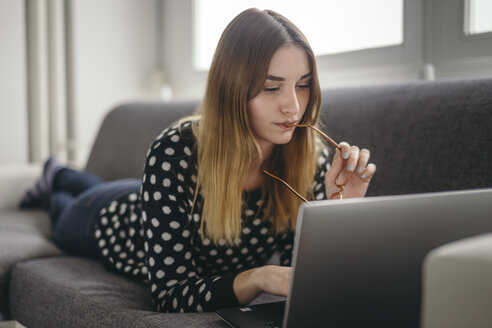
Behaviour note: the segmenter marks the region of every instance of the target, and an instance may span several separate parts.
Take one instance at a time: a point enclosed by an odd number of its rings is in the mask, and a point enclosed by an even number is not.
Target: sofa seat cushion
[[[26,326],[45,327],[198,327],[227,327],[213,312],[203,313],[158,313],[152,311],[151,294],[147,285],[120,275],[108,272],[104,267],[101,262],[87,258],[69,257],[57,257],[33,260],[18,264],[13,270],[10,287],[11,291],[11,311],[14,319]],[[268,296],[263,299],[269,302]]]
[[[8,287],[11,270],[17,262],[23,261],[35,258],[58,255],[62,255],[62,251],[57,248],[50,239],[51,229],[51,224],[48,215],[43,211],[30,211],[4,210],[0,212],[0,313],[3,318],[9,318],[8,303]]]

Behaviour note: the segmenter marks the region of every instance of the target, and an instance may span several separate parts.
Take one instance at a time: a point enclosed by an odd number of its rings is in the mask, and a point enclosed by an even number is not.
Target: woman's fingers
[[[355,172],[360,178],[363,175],[367,165],[368,165],[370,154],[369,150],[365,149],[362,149],[359,154],[359,158]]]
[[[347,160],[346,167],[347,171],[352,172],[353,172],[358,162],[360,151],[358,147],[356,146],[351,146],[349,152],[350,155],[349,156]]]
[[[360,179],[369,181],[372,177],[374,174],[376,170],[376,166],[372,163],[368,164],[370,156],[370,154],[369,150],[365,149],[364,149],[360,151],[358,166],[356,172],[356,173],[360,178]]]
[[[344,142],[339,143],[340,149],[339,149],[342,157],[345,161],[346,160],[349,158],[350,154],[350,145],[346,142],[342,141]]]
[[[345,142],[340,143],[342,157],[342,161],[338,162],[337,163],[335,180],[336,184],[340,185],[345,183],[349,177],[353,172],[358,162],[359,155],[360,151],[357,146],[351,146]]]
[[[327,197],[331,198],[332,195],[336,195],[342,189],[344,197],[363,197],[367,189],[369,183],[376,170],[376,165],[369,163],[370,155],[370,151],[366,149],[361,150],[356,146],[351,146],[345,142],[340,142],[340,149],[336,150],[331,167],[325,176],[326,192]]]
[[[371,163],[369,164],[368,164],[364,171],[360,174],[360,179],[369,182],[373,175],[375,174],[376,170],[376,165],[372,163]]]
[[[325,177],[325,181],[326,185],[333,184],[337,176],[339,175],[340,171],[342,171],[344,162],[341,157],[341,153],[337,150],[335,150],[331,166],[327,173]]]

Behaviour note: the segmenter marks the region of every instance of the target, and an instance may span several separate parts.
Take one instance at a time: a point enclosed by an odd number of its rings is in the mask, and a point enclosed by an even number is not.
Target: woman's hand
[[[268,265],[244,271],[237,275],[233,283],[233,288],[240,304],[248,304],[258,296],[262,292],[280,296],[287,296],[288,289],[291,273],[291,267],[278,266],[274,265]]]
[[[283,266],[271,265],[268,265],[258,268],[257,272],[257,277],[260,289],[264,292],[275,295],[282,296],[287,296],[288,289],[291,275],[292,268]]]
[[[370,155],[369,150],[365,149],[359,150],[358,146],[351,146],[345,142],[340,142],[341,152],[337,150],[330,169],[325,176],[326,194],[328,198],[333,194],[338,192],[340,188],[337,187],[335,183],[339,184],[343,184],[346,180],[349,174],[352,173],[350,180],[344,187],[343,194],[343,198],[347,198],[364,197],[370,182],[376,170],[376,166],[372,163],[368,164]]]

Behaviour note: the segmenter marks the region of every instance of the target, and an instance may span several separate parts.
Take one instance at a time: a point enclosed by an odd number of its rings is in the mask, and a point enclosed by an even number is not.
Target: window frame
[[[468,11],[468,0],[433,0],[431,9],[429,14],[434,17],[431,33],[431,36],[434,41],[431,46],[432,58],[436,71],[437,78],[458,78],[492,76],[492,32],[473,34],[466,33],[466,23]]]
[[[470,10],[471,2],[474,0],[464,0],[463,3],[463,15],[461,15],[462,19],[463,19],[462,24],[464,34],[466,38],[473,39],[485,39],[492,38],[492,31],[477,33],[467,33],[467,31],[470,25],[470,17],[471,15]]]
[[[465,36],[464,27],[465,0],[403,0],[403,43],[398,45],[317,56],[317,61],[321,87],[339,87],[383,84],[435,79],[492,76],[492,32]],[[176,99],[193,98],[202,98],[205,87],[208,71],[198,71],[194,69],[192,52],[194,45],[193,21],[194,13],[194,0],[175,1],[171,0],[164,0],[164,57],[164,69]],[[469,52],[456,57],[457,52],[465,52]]]

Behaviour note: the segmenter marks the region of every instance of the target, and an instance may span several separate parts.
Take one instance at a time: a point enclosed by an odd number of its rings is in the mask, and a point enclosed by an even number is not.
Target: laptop
[[[422,264],[427,253],[443,244],[492,231],[492,188],[462,191],[374,197],[355,199],[319,201],[301,205],[294,246],[292,276],[286,301],[218,310],[217,314],[232,327],[244,328],[249,327],[381,327],[418,328],[420,323],[422,278]]]

